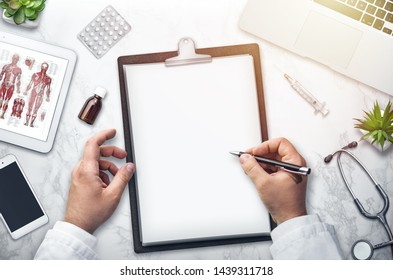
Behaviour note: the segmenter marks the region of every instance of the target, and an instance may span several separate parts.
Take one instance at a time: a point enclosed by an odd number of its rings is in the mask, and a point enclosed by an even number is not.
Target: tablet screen
[[[68,60],[33,50],[28,48],[24,48],[6,43],[0,41],[0,131],[3,130],[16,133],[42,141],[47,141],[51,125],[58,101],[62,85],[68,64]]]

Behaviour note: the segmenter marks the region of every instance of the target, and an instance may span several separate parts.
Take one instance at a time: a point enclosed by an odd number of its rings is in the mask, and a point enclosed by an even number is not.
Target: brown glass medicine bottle
[[[105,97],[106,93],[105,89],[101,87],[97,87],[94,92],[94,96],[91,97],[87,99],[79,114],[78,118],[85,122],[92,125],[101,109],[102,105],[102,104],[101,100]]]

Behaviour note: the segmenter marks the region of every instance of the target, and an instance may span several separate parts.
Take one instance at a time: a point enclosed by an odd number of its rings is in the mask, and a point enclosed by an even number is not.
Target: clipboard
[[[237,72],[247,80],[255,96],[248,101],[255,110],[252,120],[253,128],[245,130],[245,135],[251,130],[255,132],[251,138],[266,142],[268,138],[259,49],[258,44],[250,44],[196,49],[192,38],[184,38],[179,41],[178,51],[124,56],[118,58],[118,65],[123,123],[127,161],[136,163],[137,170],[129,184],[130,204],[134,251],[140,253],[263,241],[271,240],[270,231],[276,226],[264,206],[251,182],[241,169],[238,158],[232,156],[224,149],[219,156],[219,161],[225,157],[225,163],[230,161],[231,168],[238,168],[225,174],[234,174],[246,182],[244,188],[237,185],[221,191],[214,188],[219,184],[207,187],[203,183],[188,189],[189,178],[197,178],[204,182],[212,179],[211,170],[202,170],[204,165],[194,171],[186,170],[187,166],[194,161],[193,149],[187,151],[172,150],[165,154],[165,147],[156,148],[162,142],[171,147],[171,141],[177,141],[184,136],[180,146],[185,142],[199,136],[182,134],[182,128],[190,134],[195,130],[188,128],[188,123],[201,128],[202,132],[207,131],[206,136],[198,139],[199,146],[207,149],[216,132],[222,126],[242,127],[245,123],[235,124],[237,119],[232,117],[232,123],[228,124],[223,117],[215,127],[213,118],[220,115],[220,109],[210,117],[204,115],[215,110],[212,104],[219,103],[226,108],[232,98],[219,93],[226,98],[222,102],[211,97],[201,97],[200,93],[186,94],[203,83],[201,76],[208,80],[213,76],[207,86],[213,86],[213,81],[223,79],[220,84],[224,86],[237,79],[225,80],[227,75],[219,72],[217,77],[206,73],[211,67],[230,71],[227,66],[247,64],[251,75],[246,75],[236,67]],[[252,216],[242,210],[253,204],[265,211],[264,223],[268,223],[269,231],[257,232],[253,229],[245,234],[236,234],[238,228],[247,228],[247,222],[236,229],[236,224],[232,225],[231,219],[241,221],[249,219],[243,215]],[[194,238],[185,237],[200,230],[181,216],[191,207],[190,221],[210,221],[200,227],[207,231]],[[200,117],[209,119],[209,126],[197,118],[190,117],[187,108],[193,108],[201,105]],[[219,210],[221,203],[227,211],[237,210],[227,219],[215,215]],[[235,234],[222,234],[217,228],[218,235],[213,229],[218,223],[223,223],[219,228],[229,227]],[[161,126],[172,125],[179,120],[179,129],[167,133]],[[227,195],[231,191],[234,200],[225,206]],[[181,182],[182,168],[193,176],[185,177]],[[246,147],[238,147],[233,149],[244,149],[260,144],[252,142]],[[247,201],[238,201],[236,197],[242,197],[244,191]],[[149,207],[154,208],[158,204],[163,208],[151,212]],[[160,181],[160,187],[154,186],[150,180]],[[181,184],[177,189],[173,187],[175,179]],[[170,213],[169,217],[160,216],[157,212]],[[217,208],[211,203],[215,195],[217,202]],[[187,81],[186,75],[191,76],[189,83],[178,85]],[[243,102],[242,96],[237,96],[239,105]],[[155,173],[148,173],[150,163]],[[167,163],[173,156],[176,164]],[[171,96],[173,91],[183,91],[177,95]],[[177,109],[182,112],[183,116],[174,114]],[[153,179],[156,173],[161,175],[161,179]],[[184,125],[183,120],[188,118],[192,120]],[[213,211],[203,212],[210,206]],[[174,79],[174,81],[165,83],[166,79]],[[157,232],[165,237],[154,236]],[[236,95],[241,94],[241,90],[235,91]],[[157,126],[149,132],[150,126]],[[150,188],[156,193],[148,193]],[[259,210],[251,213],[259,215]],[[165,169],[165,173],[160,173],[161,169]],[[164,240],[167,233],[169,240]],[[165,91],[164,86],[171,88]],[[243,112],[252,111],[247,108]],[[195,86],[190,86],[190,80]],[[148,157],[151,162],[145,162]],[[197,197],[197,202],[191,197]],[[163,224],[162,219],[169,225]],[[170,168],[178,170],[172,172]],[[148,231],[154,233],[149,236]],[[213,143],[217,146],[221,143]],[[177,219],[177,223],[171,223]]]

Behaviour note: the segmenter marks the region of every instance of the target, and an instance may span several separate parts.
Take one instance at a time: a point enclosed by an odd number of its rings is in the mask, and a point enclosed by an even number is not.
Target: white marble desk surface
[[[206,47],[257,42],[261,48],[269,138],[283,136],[291,140],[307,160],[313,171],[309,179],[307,202],[309,213],[318,213],[325,221],[335,225],[339,240],[346,258],[350,258],[350,248],[353,242],[361,238],[370,238],[374,244],[386,240],[385,233],[376,222],[366,220],[359,214],[343,184],[335,161],[328,166],[323,163],[323,157],[349,142],[360,138],[360,134],[353,127],[353,118],[362,116],[362,109],[369,109],[377,98],[382,103],[388,102],[389,96],[332,71],[322,65],[297,56],[240,30],[237,23],[247,0],[135,0],[131,1],[123,0],[108,1],[102,0],[49,0],[40,25],[35,31],[12,26],[0,21],[1,30],[42,40],[73,49],[78,55],[78,62],[60,123],[53,150],[47,154],[41,154],[5,143],[0,143],[0,156],[11,153],[17,156],[49,216],[51,223],[16,241],[12,240],[4,225],[0,224],[0,259],[32,259],[46,232],[58,220],[63,218],[68,192],[71,170],[81,156],[85,140],[95,133],[103,129],[115,127],[119,135],[110,143],[124,147],[117,66],[116,57],[123,55],[175,50],[179,39],[186,36],[194,38],[198,47]],[[111,219],[95,233],[99,240],[97,249],[101,259],[271,259],[269,251],[270,242],[192,249],[138,255],[133,252],[128,191],[126,191],[117,210]],[[97,60],[76,38],[77,33],[108,4],[112,5],[132,24],[132,31],[101,59]],[[365,143],[361,143],[355,152],[366,164],[392,199],[393,193],[393,170],[392,149],[382,154]],[[87,125],[77,119],[80,107],[98,84],[110,90],[99,117],[94,126]],[[289,72],[318,97],[327,103],[330,113],[326,118],[314,115],[312,108],[291,89],[278,69]],[[389,250],[376,250],[375,258],[382,259],[391,258]],[[378,206],[378,200],[371,197],[366,200]],[[388,215],[389,223],[393,224],[392,209]]]

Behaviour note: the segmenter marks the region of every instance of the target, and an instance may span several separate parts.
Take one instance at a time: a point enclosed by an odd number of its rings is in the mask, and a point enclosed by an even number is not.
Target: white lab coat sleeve
[[[307,215],[287,220],[272,231],[271,235],[273,243],[270,249],[273,259],[307,259],[311,260],[334,259],[342,259],[342,256],[335,231],[333,226],[322,222],[318,215]]]
[[[40,259],[74,260],[90,260],[98,258],[94,248],[97,242],[96,237],[92,235],[80,228],[70,223],[59,221],[57,221],[53,229],[49,230],[46,235],[35,256],[35,259]]]

